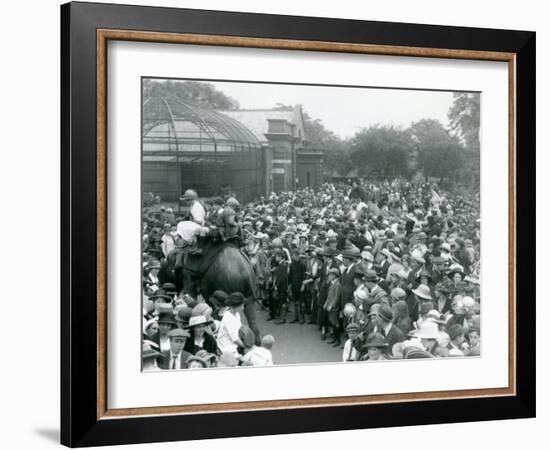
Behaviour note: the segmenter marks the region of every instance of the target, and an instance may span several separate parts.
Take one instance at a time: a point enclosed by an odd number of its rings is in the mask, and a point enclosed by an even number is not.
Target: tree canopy
[[[421,170],[424,175],[428,177],[436,177],[441,179],[454,177],[463,165],[464,161],[464,151],[458,139],[450,134],[439,121],[432,119],[423,119],[412,124],[410,130],[413,139],[417,147],[416,161],[418,170]]]
[[[410,175],[412,171],[411,161],[413,157],[414,145],[410,131],[386,125],[375,125],[361,130],[350,140],[351,152],[351,161],[358,170],[360,175],[364,175],[376,179],[384,179]]]
[[[240,108],[239,102],[216,89],[213,84],[193,81],[158,80],[150,79],[143,80],[143,97],[146,98],[151,96],[166,97],[174,96],[184,102],[188,102],[209,108],[227,110]]]
[[[453,132],[463,140],[467,151],[479,153],[480,145],[479,137],[480,123],[480,94],[476,93],[453,93],[453,103],[448,113],[448,118],[450,122],[450,127]]]

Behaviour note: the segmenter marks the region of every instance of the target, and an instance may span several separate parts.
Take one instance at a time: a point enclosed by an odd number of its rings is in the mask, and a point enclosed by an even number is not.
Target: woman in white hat
[[[202,350],[205,350],[212,354],[219,354],[218,346],[215,338],[211,334],[206,332],[207,327],[213,322],[203,315],[198,315],[190,317],[188,326],[186,328],[191,332],[191,338],[186,341],[184,350],[193,355]]]
[[[416,330],[412,333],[415,338],[420,340],[422,344],[426,351],[433,355],[437,353],[438,339],[442,338],[442,334],[439,330],[438,324],[430,320],[422,322],[419,329]]]

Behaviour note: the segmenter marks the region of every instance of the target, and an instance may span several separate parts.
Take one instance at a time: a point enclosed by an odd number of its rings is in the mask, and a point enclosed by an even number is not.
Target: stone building
[[[317,188],[322,181],[323,153],[308,146],[301,105],[286,109],[217,111],[182,102],[174,98],[151,97],[144,100],[142,120],[142,192],[152,192],[166,202],[176,202],[187,188],[195,188],[201,197],[221,196],[228,192],[234,193],[242,202],[252,201],[271,192],[289,191],[305,187]]]
[[[265,193],[293,190],[306,187],[317,188],[322,182],[323,166],[323,154],[320,150],[309,147],[304,122],[303,114],[301,105],[297,105],[293,108],[283,109],[261,109],[220,111],[224,114],[237,120],[253,133],[264,148],[265,162]]]

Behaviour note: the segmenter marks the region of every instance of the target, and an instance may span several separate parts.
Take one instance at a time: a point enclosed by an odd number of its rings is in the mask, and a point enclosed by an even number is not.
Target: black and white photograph
[[[142,245],[143,371],[274,365],[368,362],[481,356],[480,290],[480,93],[473,92],[203,80],[142,78]]]

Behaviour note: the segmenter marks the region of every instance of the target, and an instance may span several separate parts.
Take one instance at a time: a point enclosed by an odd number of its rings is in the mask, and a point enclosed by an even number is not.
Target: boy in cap
[[[348,338],[344,344],[342,362],[357,361],[359,358],[359,353],[353,345],[353,342],[359,333],[360,329],[359,324],[355,323],[351,323],[346,327],[346,331]]]
[[[170,341],[170,350],[164,351],[161,354],[158,360],[158,365],[160,369],[167,370],[187,369],[187,358],[191,355],[183,349],[187,340],[190,336],[189,330],[177,328],[170,331],[168,334]]]

